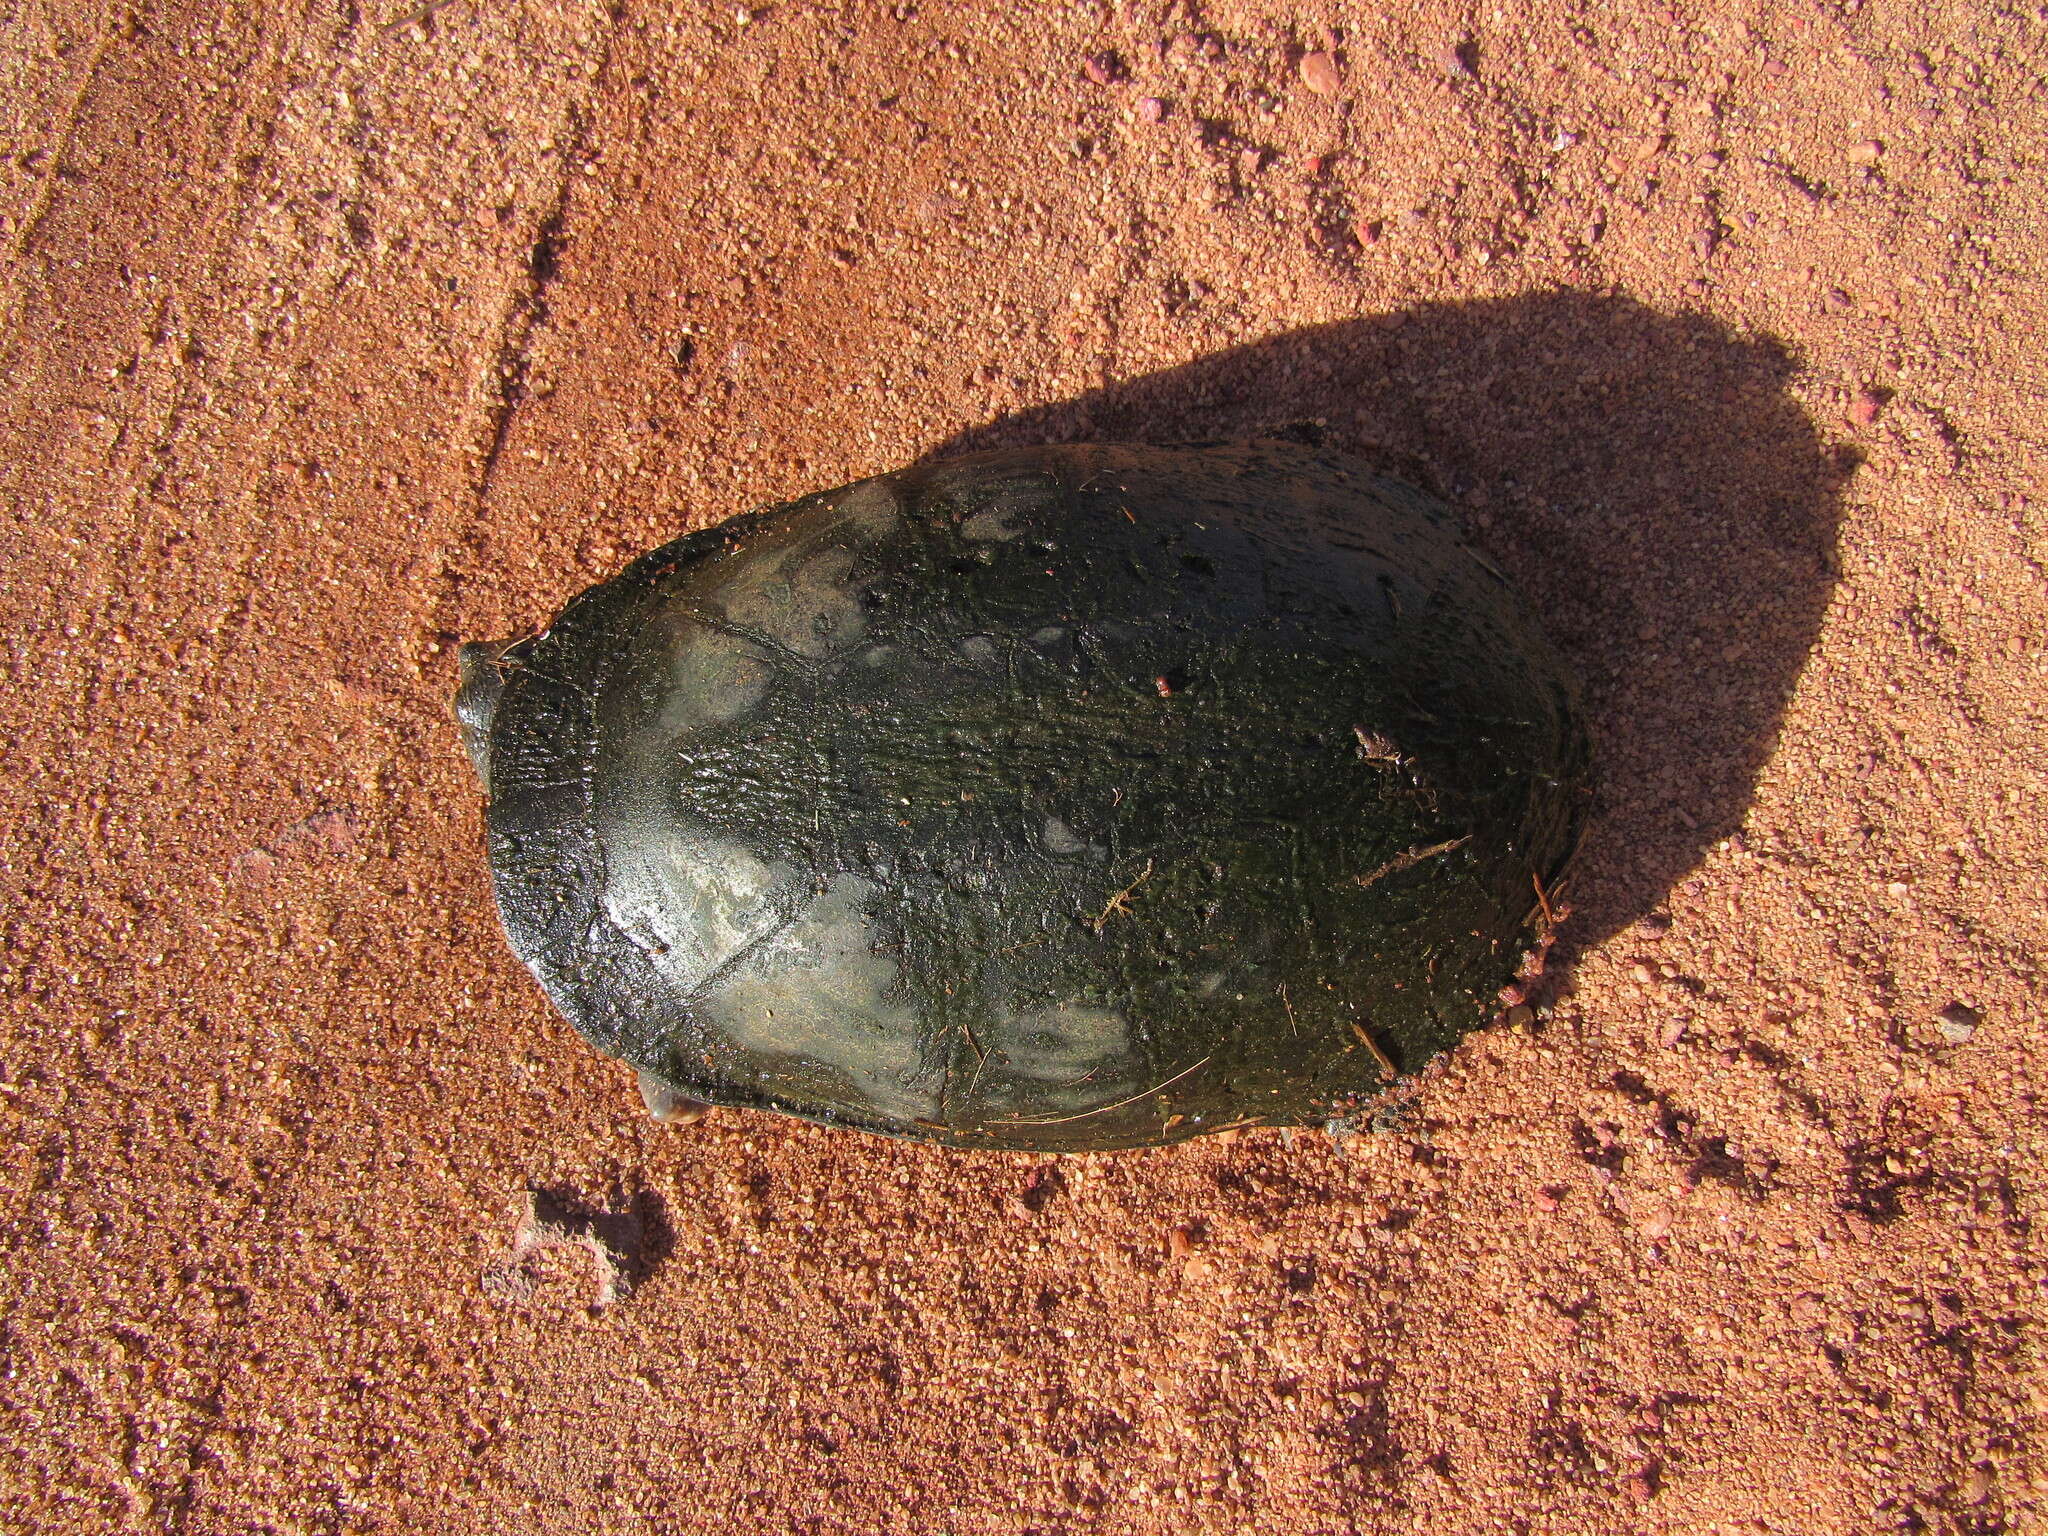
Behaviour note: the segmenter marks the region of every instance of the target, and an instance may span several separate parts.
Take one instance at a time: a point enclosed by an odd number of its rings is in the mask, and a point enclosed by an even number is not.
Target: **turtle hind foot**
[[[660,1078],[644,1070],[636,1074],[641,1098],[650,1116],[659,1123],[670,1126],[685,1127],[696,1123],[708,1114],[712,1106],[683,1095]]]

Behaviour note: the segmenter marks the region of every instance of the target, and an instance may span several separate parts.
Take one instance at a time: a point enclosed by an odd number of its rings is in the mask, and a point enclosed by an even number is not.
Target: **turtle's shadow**
[[[1786,704],[1816,637],[1833,582],[1839,492],[1855,458],[1828,445],[1785,389],[1794,365],[1775,340],[1741,336],[1703,315],[1662,315],[1627,299],[1568,293],[1414,308],[1295,332],[971,428],[934,450],[933,459],[989,447],[1086,440],[1181,441],[1311,432],[1331,447],[1360,453],[1446,497],[1463,512],[1475,541],[1522,583],[1549,633],[1585,681],[1600,799],[1572,875],[1570,948],[1591,945],[1656,908],[1713,844],[1740,828]]]

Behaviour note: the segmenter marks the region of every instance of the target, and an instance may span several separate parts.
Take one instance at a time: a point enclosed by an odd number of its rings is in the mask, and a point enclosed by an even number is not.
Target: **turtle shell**
[[[1284,443],[1088,445],[998,451],[920,466],[756,511],[674,540],[573,601],[545,632],[498,654],[496,707],[472,712],[498,904],[513,946],[588,1040],[684,1096],[953,1145],[1074,1151],[1163,1143],[1239,1124],[1315,1122],[1341,1115],[1490,1019],[1576,842],[1587,805],[1588,750],[1571,679],[1506,580],[1462,540],[1445,505],[1359,461]]]

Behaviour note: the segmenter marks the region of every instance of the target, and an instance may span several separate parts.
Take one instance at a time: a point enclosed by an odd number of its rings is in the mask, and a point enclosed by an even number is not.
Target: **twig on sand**
[[[1294,1011],[1288,996],[1286,983],[1282,982],[1279,987],[1279,994],[1289,1022],[1291,1035],[1298,1036],[1298,1027]]]
[[[381,27],[378,33],[379,40],[390,37],[410,26],[422,23],[430,19],[441,10],[452,4],[455,0],[426,0],[411,10]]]

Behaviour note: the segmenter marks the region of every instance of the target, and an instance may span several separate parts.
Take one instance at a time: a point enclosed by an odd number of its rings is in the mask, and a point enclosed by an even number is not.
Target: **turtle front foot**
[[[665,1125],[683,1127],[697,1123],[708,1114],[712,1106],[683,1095],[652,1074],[643,1071],[638,1073],[638,1084],[641,1097],[651,1118]]]

